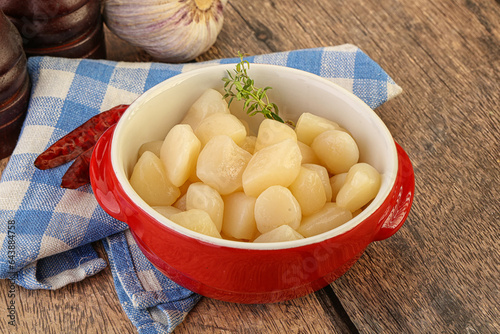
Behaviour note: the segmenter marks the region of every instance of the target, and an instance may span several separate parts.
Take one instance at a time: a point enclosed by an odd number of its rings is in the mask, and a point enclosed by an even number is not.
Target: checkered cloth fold
[[[46,171],[37,170],[33,164],[35,158],[55,141],[96,114],[119,104],[129,104],[147,89],[177,74],[196,68],[221,63],[236,63],[240,59],[236,58],[186,64],[136,63],[44,57],[29,58],[28,68],[32,83],[32,93],[26,119],[17,145],[3,173],[0,183],[0,278],[9,279],[28,289],[56,289],[95,274],[108,264],[98,256],[90,243],[102,240],[107,251],[118,296],[124,310],[140,333],[171,333],[201,297],[170,281],[151,265],[138,249],[125,224],[110,217],[99,207],[89,185],[73,190],[59,188],[61,178],[70,164]],[[275,64],[305,70],[329,79],[352,92],[374,108],[400,93],[401,89],[379,66],[356,46],[346,45],[275,53],[248,57],[249,62]]]

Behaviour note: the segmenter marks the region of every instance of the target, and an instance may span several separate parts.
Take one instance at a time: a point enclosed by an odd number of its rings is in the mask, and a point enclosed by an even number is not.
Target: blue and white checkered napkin
[[[8,278],[27,289],[56,289],[95,274],[107,266],[106,261],[98,257],[90,243],[103,240],[109,259],[119,299],[125,311],[140,333],[171,332],[201,297],[172,282],[152,267],[138,249],[125,224],[110,217],[99,207],[89,185],[73,190],[59,188],[61,178],[70,164],[46,171],[37,170],[33,164],[36,157],[52,143],[94,115],[119,104],[129,104],[147,89],[172,76],[198,67],[221,63],[236,63],[238,58],[186,64],[134,63],[42,57],[30,58],[28,64],[33,87],[28,112],[18,143],[3,173],[0,184],[0,278]],[[401,89],[378,65],[357,47],[347,44],[339,46],[275,53],[246,58],[251,62],[276,64],[305,70],[330,79],[351,91],[374,108],[400,93]]]

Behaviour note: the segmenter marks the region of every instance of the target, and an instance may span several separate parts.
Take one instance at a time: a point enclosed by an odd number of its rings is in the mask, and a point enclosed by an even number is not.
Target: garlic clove
[[[183,62],[192,60],[209,49],[215,42],[223,26],[223,11],[228,0],[167,0],[163,1],[151,0],[138,1],[132,0],[104,0],[103,7],[103,14],[106,24],[111,31],[124,40],[144,50],[159,61],[174,62]]]

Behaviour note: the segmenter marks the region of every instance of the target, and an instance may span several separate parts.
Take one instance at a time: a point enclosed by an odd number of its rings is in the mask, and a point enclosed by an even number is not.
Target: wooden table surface
[[[500,193],[500,0],[444,0],[436,1],[414,0],[314,0],[308,1],[290,0],[230,1],[225,10],[224,26],[214,46],[197,61],[236,56],[237,51],[255,54],[351,43],[358,46],[382,66],[403,89],[404,93],[376,110],[400,145],[407,151],[414,165],[416,186],[413,208],[404,226],[392,238],[371,244],[361,258],[346,274],[326,288],[302,298],[270,305],[239,305],[203,298],[174,333],[500,333],[499,287]],[[109,268],[92,277],[55,291],[33,291],[17,288],[17,333],[136,333],[135,329],[119,305]],[[107,32],[108,58],[113,60],[150,61],[148,55]],[[2,280],[0,286],[3,313],[0,320],[0,333],[12,332],[7,323],[6,305],[9,282]],[[4,159],[0,166],[2,171],[8,159]],[[101,246],[95,244],[104,257]]]

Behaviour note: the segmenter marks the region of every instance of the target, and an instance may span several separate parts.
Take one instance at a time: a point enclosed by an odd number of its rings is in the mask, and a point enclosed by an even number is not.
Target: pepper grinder
[[[28,0],[24,1],[14,0],[0,0],[0,7],[17,28],[23,39],[23,46],[27,56],[43,56],[41,55],[72,58],[87,58],[102,59],[106,58],[106,53],[100,0]]]
[[[25,54],[23,50],[22,39],[16,28],[4,14],[0,9],[0,160],[11,154],[15,146],[25,117],[30,95],[30,83],[27,68],[27,63]]]

